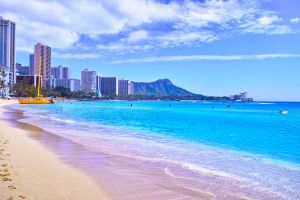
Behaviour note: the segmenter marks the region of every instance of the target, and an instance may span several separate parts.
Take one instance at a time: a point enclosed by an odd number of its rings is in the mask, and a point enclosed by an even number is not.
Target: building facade
[[[56,79],[56,87],[61,87],[68,88],[68,79]]]
[[[71,75],[70,73],[70,69],[67,67],[62,66],[64,65],[60,65],[56,67],[51,67],[51,75],[54,76],[55,79],[69,79]]]
[[[97,74],[95,77],[96,85],[96,93],[98,97],[101,97],[102,93],[101,92],[101,74]]]
[[[70,69],[67,67],[63,67],[62,70],[62,79],[69,79],[71,75],[70,74]]]
[[[79,79],[75,79],[72,78],[68,79],[68,88],[69,88],[71,92],[76,92],[80,91],[80,81]]]
[[[242,101],[247,101],[248,99],[248,93],[247,92],[244,92],[240,93],[240,95],[242,97],[240,97]]]
[[[133,90],[134,86],[132,81],[129,81],[128,84],[128,95],[132,95],[133,94]]]
[[[60,65],[56,67],[51,67],[51,76],[52,76],[56,79],[63,79],[62,76],[62,70],[63,66],[61,65]]]
[[[71,92],[75,92],[80,91],[80,80],[78,79],[70,78],[68,79],[55,79],[55,87],[63,87],[69,89],[70,89]]]
[[[121,79],[123,80],[119,80],[118,83],[118,95],[122,96],[126,96],[128,95],[128,91],[129,81],[127,80]]]
[[[248,93],[246,92],[241,92],[243,93],[232,95],[230,96],[230,100],[233,101],[249,101],[253,100],[252,98],[248,98]]]
[[[116,77],[101,77],[101,94],[104,96],[118,96],[118,78]]]
[[[9,20],[7,20],[3,19],[0,15],[0,65],[6,67],[8,70],[8,83],[13,85],[16,81],[16,69],[15,62],[16,58],[15,43],[15,38],[16,24]]]
[[[96,72],[94,71],[90,71],[87,69],[85,69],[85,70],[81,72],[81,91],[85,93],[95,93],[96,91],[96,80],[95,82]]]
[[[19,75],[29,75],[29,66],[22,66],[21,64],[17,63],[16,64],[16,74]]]
[[[49,76],[51,77],[47,79],[46,82],[46,86],[48,89],[52,89],[56,87],[57,87],[56,84],[56,80],[53,76]]]
[[[29,75],[34,75],[34,54],[29,54]]]
[[[17,75],[16,77],[16,81],[17,85],[19,83],[28,84],[26,85],[37,87],[38,80],[38,76],[36,75]]]
[[[34,74],[38,74],[38,70],[40,65],[41,65],[41,74],[43,78],[42,82],[42,86],[45,87],[46,87],[46,83],[48,78],[49,79],[51,75],[51,48],[43,44],[39,43],[37,43],[34,48]]]

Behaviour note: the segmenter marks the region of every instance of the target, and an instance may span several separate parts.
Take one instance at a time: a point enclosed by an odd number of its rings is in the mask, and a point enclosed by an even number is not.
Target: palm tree
[[[3,80],[0,80],[0,97],[3,97],[3,94],[4,82]]]
[[[2,98],[6,96],[7,86],[5,79],[7,75],[7,74],[4,68],[2,68],[4,67],[0,65],[0,71],[1,69],[0,76],[0,86],[1,96]]]

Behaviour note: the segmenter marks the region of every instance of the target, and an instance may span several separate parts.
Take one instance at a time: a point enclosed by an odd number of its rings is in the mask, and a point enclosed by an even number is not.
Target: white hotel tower
[[[15,23],[9,20],[3,19],[0,15],[0,65],[5,67],[6,68],[9,75],[8,78],[8,82],[13,85],[16,81],[16,66],[15,62],[16,58],[15,43],[15,33],[16,27]]]

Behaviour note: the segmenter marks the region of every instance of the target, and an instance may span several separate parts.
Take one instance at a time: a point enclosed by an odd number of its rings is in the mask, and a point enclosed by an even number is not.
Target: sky
[[[245,91],[256,100],[269,101],[300,101],[300,1],[296,0],[147,0],[79,0],[75,1],[63,0],[0,0],[0,16],[16,22],[16,61],[24,65],[28,65],[29,59],[28,54],[33,52],[34,44],[40,42],[52,47],[52,67],[60,64],[70,67],[74,78],[80,78],[80,72],[85,68],[96,71],[106,76],[115,76],[135,81],[153,81],[160,78],[168,78],[175,84],[192,92],[206,95],[225,96]]]

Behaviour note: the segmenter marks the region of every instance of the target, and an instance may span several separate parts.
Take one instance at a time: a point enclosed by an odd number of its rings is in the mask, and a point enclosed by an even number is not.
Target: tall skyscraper
[[[85,69],[85,70],[81,72],[81,91],[85,92],[86,93],[92,93],[96,92],[96,83],[95,79],[96,73],[95,71],[90,71],[87,69]]]
[[[40,64],[40,59],[41,61],[41,68],[42,82],[42,86],[45,87],[46,87],[46,83],[48,78],[49,79],[51,75],[51,48],[43,44],[39,43],[37,43],[34,48],[34,74],[38,74],[38,68]]]
[[[67,67],[63,67],[62,70],[62,78],[65,79],[69,79],[71,75],[70,74],[70,69]]]
[[[56,87],[61,87],[68,88],[68,79],[56,79]]]
[[[62,66],[64,65],[60,65],[56,67],[51,67],[51,75],[56,79],[69,79],[71,75],[70,73],[70,69],[67,67]]]
[[[46,82],[46,86],[48,89],[52,89],[56,87],[57,87],[56,84],[56,78],[55,80],[54,76],[51,75],[50,78],[48,78]]]
[[[78,79],[71,78],[69,79],[68,80],[68,88],[69,88],[71,92],[76,92],[80,91],[80,80]]]
[[[63,67],[64,66],[60,65],[56,67],[51,67],[51,75],[56,79],[63,79],[63,75],[62,71]]]
[[[133,89],[134,86],[132,81],[129,81],[128,84],[128,95],[132,95],[133,93],[133,91],[134,87]]]
[[[63,87],[69,89],[70,89],[71,92],[75,92],[80,91],[80,80],[78,79],[70,78],[68,79],[55,79],[55,87]]]
[[[29,75],[34,75],[34,54],[29,54]]]
[[[0,15],[0,65],[6,67],[7,70],[9,75],[9,80],[8,80],[10,84],[14,84],[16,82],[16,78],[15,55],[15,33],[16,27],[15,23],[9,20],[3,19]]]
[[[117,96],[118,94],[118,78],[116,77],[101,77],[101,94],[104,96]]]
[[[98,97],[101,96],[101,74],[97,74],[95,77],[96,85],[96,93]]]
[[[119,80],[118,83],[118,95],[125,96],[129,95],[128,94],[128,89],[129,81],[127,80],[121,79],[123,80]]]

